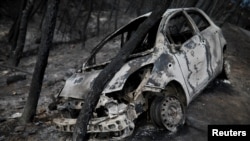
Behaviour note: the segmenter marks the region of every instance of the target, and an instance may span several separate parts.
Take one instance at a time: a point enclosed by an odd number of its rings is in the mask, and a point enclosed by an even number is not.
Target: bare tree
[[[221,17],[222,13],[223,15],[223,10],[224,8],[222,7],[225,7],[225,4],[223,4],[228,2],[224,2],[227,0],[219,0],[217,4],[215,9],[214,9],[212,14],[209,16],[211,16],[215,19],[219,19],[217,18]]]
[[[117,30],[118,26],[118,22],[117,24],[118,20],[119,13],[120,5],[119,7],[120,3],[120,0],[115,0],[116,9],[115,12],[115,30]]]
[[[210,10],[208,14],[210,16],[212,16],[215,9],[219,1],[220,0],[213,0],[213,2]]]
[[[77,21],[79,18],[81,14],[81,10],[83,6],[84,0],[81,0],[77,8],[77,13],[71,25],[70,32],[71,33],[73,29],[76,25]],[[67,5],[65,6],[67,6],[70,1],[67,1]]]
[[[227,12],[225,16],[223,16],[222,24],[224,24],[230,17],[231,16],[240,8],[241,0],[237,0],[236,2],[231,9]]]
[[[31,19],[38,10],[40,8],[45,4],[46,0],[40,0],[36,1],[32,0],[22,0],[19,14],[18,15],[9,32],[9,41],[11,44],[11,48],[9,53],[10,57],[9,60],[10,64],[14,66],[18,66],[19,63],[22,56],[23,51],[25,44],[26,34],[29,20]]]
[[[212,0],[208,0],[210,1],[206,0],[205,0],[201,6],[200,8],[205,12],[208,13],[209,11],[209,7],[210,9],[211,3],[214,1]]]
[[[18,66],[19,63],[21,58],[25,43],[25,41],[27,29],[29,17],[30,12],[31,13],[33,6],[33,0],[29,0],[26,5],[25,9],[22,12],[20,23],[19,32],[17,39],[17,44],[16,42],[17,47],[12,51],[10,59],[10,64],[14,66]]]
[[[185,0],[184,6],[187,7],[194,7],[198,1],[199,0]]]
[[[135,9],[136,7],[136,12],[137,16],[140,16],[141,14],[141,10],[143,6],[144,2],[143,0],[139,0],[135,5],[136,6]]]
[[[43,80],[45,71],[47,64],[49,53],[49,51],[52,45],[52,43],[54,32],[56,21],[57,13],[59,2],[59,0],[48,0],[48,6],[45,17],[45,20],[43,24],[42,30],[41,45],[40,44],[37,60],[32,78],[30,89],[27,101],[25,105],[23,113],[21,119],[20,117],[20,122],[22,123],[26,123],[32,121],[36,113],[37,105],[41,90]]]
[[[78,117],[77,122],[75,126],[73,136],[73,140],[76,141],[85,140],[87,132],[87,126],[90,119],[92,113],[99,99],[101,93],[105,86],[111,79],[120,68],[121,68],[128,58],[128,57],[133,51],[140,43],[149,30],[160,20],[162,15],[168,7],[172,1],[168,0],[161,0],[157,5],[157,7],[153,12],[150,17],[143,22],[139,27],[135,33],[129,40],[129,41],[125,43],[123,47],[109,65],[105,67],[102,71],[97,77],[94,82],[91,90],[88,94],[88,102],[85,102]]]
[[[125,12],[126,14],[133,5],[134,3],[134,0],[129,0],[129,3],[125,10]]]
[[[87,32],[87,28],[91,15],[91,14],[93,10],[93,0],[91,0],[87,3],[89,3],[89,8],[88,13],[83,26],[81,34],[82,46],[83,49],[85,47],[85,43],[87,39],[87,34],[86,36]]]
[[[10,55],[11,53],[11,51],[15,50],[17,42],[17,40],[19,32],[20,23],[22,15],[22,11],[24,10],[26,6],[27,0],[22,0],[20,6],[19,11],[20,11],[18,15],[16,16],[15,20],[10,29],[8,35],[8,40],[11,44],[10,54],[9,52]]]
[[[96,35],[99,36],[100,34],[100,17],[102,10],[102,5],[104,4],[104,0],[101,0],[100,4],[98,6],[97,21],[96,30]]]

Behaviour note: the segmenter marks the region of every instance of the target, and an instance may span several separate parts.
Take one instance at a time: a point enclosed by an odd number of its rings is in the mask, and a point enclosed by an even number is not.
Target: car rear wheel
[[[168,130],[173,132],[177,130],[178,127],[184,124],[185,118],[185,110],[184,106],[176,96],[157,96],[153,101],[150,108],[150,113],[151,119],[154,125],[158,126],[156,127],[164,128],[164,127]]]

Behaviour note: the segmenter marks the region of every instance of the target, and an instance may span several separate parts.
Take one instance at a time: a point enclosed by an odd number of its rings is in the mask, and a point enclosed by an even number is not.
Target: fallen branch
[[[15,75],[8,77],[6,81],[7,85],[11,84],[12,83],[13,83],[24,80],[26,79],[26,75],[25,75],[17,74],[19,75]]]
[[[29,72],[16,67],[4,65],[0,64],[0,67],[4,68],[8,68],[16,70],[27,74],[31,75],[33,74]]]

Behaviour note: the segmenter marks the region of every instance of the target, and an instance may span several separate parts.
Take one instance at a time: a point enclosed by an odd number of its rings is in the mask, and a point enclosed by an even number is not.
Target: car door
[[[205,87],[205,86],[208,82],[209,77],[210,73],[208,69],[207,54],[206,47],[206,43],[193,24],[194,24],[187,16],[183,11],[181,11],[170,18],[165,29],[166,35],[169,40],[171,49],[178,62],[180,67],[182,71],[182,74],[184,78],[189,91],[190,97],[194,96],[196,94]]]
[[[206,47],[208,54],[208,62],[210,66],[209,70],[210,68],[211,75],[210,79],[214,78],[220,71],[222,66],[222,57],[223,57],[222,53],[223,53],[221,45],[220,46],[219,28],[213,24],[211,20],[209,20],[208,16],[205,15],[205,13],[201,13],[201,10],[200,12],[195,10],[190,10],[188,11],[187,12],[188,16],[190,16],[198,29],[200,33],[200,34],[206,43],[207,46]]]

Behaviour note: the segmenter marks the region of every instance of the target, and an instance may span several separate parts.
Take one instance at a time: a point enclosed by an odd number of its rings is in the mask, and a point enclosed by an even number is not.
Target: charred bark
[[[100,34],[100,17],[102,10],[102,5],[104,4],[104,0],[101,0],[100,6],[99,4],[98,7],[97,20],[96,31],[96,35],[99,36]]]
[[[85,102],[78,117],[76,125],[74,129],[73,138],[74,141],[76,141],[85,140],[87,136],[87,126],[92,114],[94,109],[105,86],[112,78],[115,74],[123,65],[125,63],[129,56],[133,51],[140,43],[149,30],[160,20],[162,15],[168,7],[172,1],[168,0],[162,0],[164,1],[160,1],[157,5],[157,8],[153,12],[150,17],[141,24],[135,33],[130,39],[123,47],[116,56],[107,67],[105,67],[95,80],[92,87],[91,91],[88,94],[88,102]]]
[[[234,15],[235,12],[240,8],[241,0],[237,0],[233,7],[231,7],[233,8],[229,10],[223,18],[222,25],[227,21],[229,20],[232,15]]]
[[[82,38],[81,36],[82,42],[82,48],[85,48],[85,43],[87,39],[87,34],[86,36],[87,32],[87,28],[91,15],[93,8],[93,0],[91,0],[89,3],[90,10],[89,8],[88,14],[84,23],[81,34]]]
[[[224,14],[226,14],[222,12],[226,9],[223,7],[225,7],[224,3],[228,3],[224,0],[219,0],[217,4],[215,9],[213,10],[212,17],[216,20],[220,20],[221,16]]]
[[[79,4],[77,10],[78,8],[76,16],[73,21],[71,25],[72,25],[70,29],[70,33],[71,33],[73,29],[76,25],[77,21],[78,20],[80,16],[82,11],[81,12],[84,2],[84,0],[81,0]],[[70,2],[69,0],[68,3]],[[68,4],[67,3],[67,5],[68,5]],[[61,23],[62,23],[62,22],[61,21]]]
[[[120,0],[115,0],[116,9],[115,14],[115,30],[117,30],[118,26],[118,22],[119,8],[120,10],[119,4],[120,6]]]
[[[134,0],[129,0],[129,3],[126,9],[125,8],[125,12],[126,14],[133,5],[134,3]]]
[[[9,76],[6,81],[7,85],[9,85],[9,84],[24,80],[26,79],[26,75],[20,74],[15,74],[17,75]]]
[[[208,14],[210,16],[212,16],[215,9],[217,5],[219,0],[213,0],[213,2],[210,10]]]
[[[22,0],[21,5],[19,10],[19,14],[16,16],[15,20],[10,29],[8,35],[8,41],[11,45],[11,49],[8,51],[10,51],[9,54],[10,56],[13,50],[14,51],[16,47],[17,43],[18,36],[19,32],[20,23],[22,15],[22,12],[25,8],[27,1],[28,0]]]
[[[39,50],[34,72],[32,78],[30,89],[27,101],[25,105],[23,113],[21,119],[20,117],[20,122],[23,123],[27,123],[32,121],[36,113],[37,105],[41,90],[44,75],[48,60],[49,52],[49,51],[52,45],[53,36],[56,22],[57,13],[59,2],[59,0],[49,0],[48,3],[48,7],[46,12],[45,21],[42,28],[41,47],[40,45]]]
[[[211,3],[214,1],[211,0],[209,1],[204,1],[203,5],[200,7],[205,13],[208,13],[209,11],[210,6],[211,8]]]
[[[16,44],[17,46],[14,51],[12,51],[10,59],[10,64],[14,66],[18,66],[19,63],[21,58],[25,43],[25,41],[27,29],[28,24],[29,16],[32,10],[33,6],[33,0],[29,0],[26,5],[25,9],[22,12],[22,14],[20,24],[19,32],[17,40],[17,44]]]
[[[140,1],[139,0],[135,6],[137,7],[135,7],[136,9],[136,15],[139,16],[141,15],[141,10],[143,6],[144,2],[143,0]]]
[[[198,1],[199,0],[185,0],[184,6],[187,7],[194,7]]]

